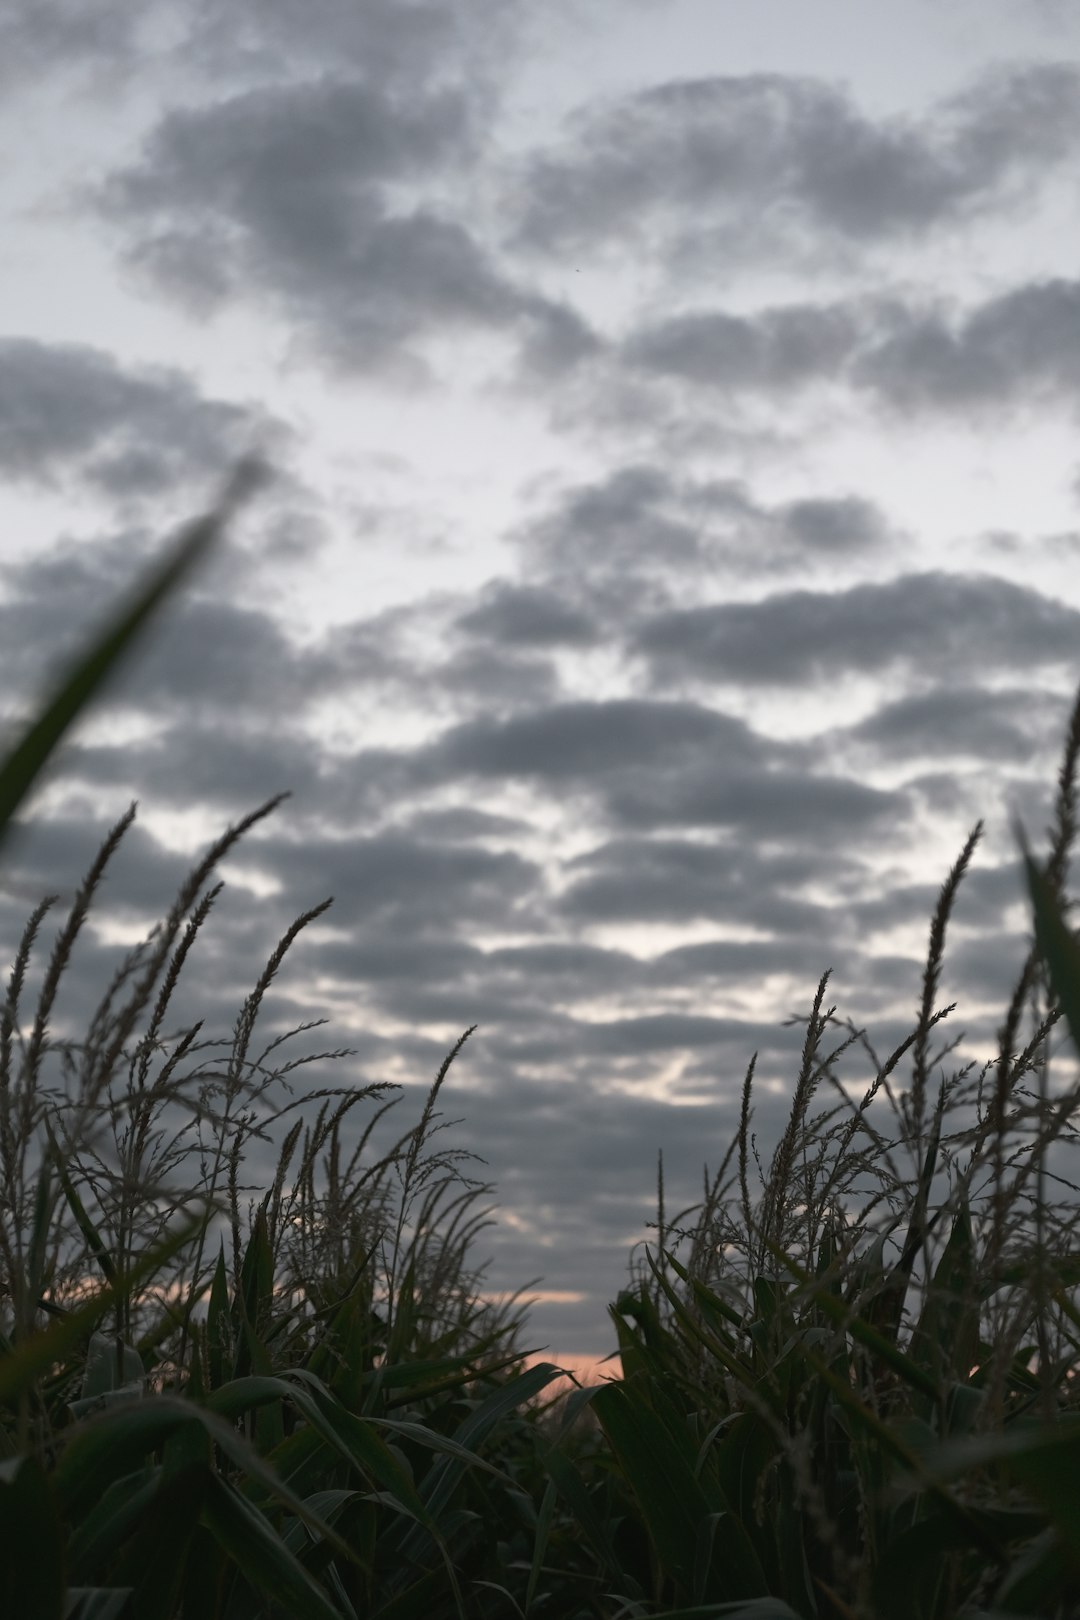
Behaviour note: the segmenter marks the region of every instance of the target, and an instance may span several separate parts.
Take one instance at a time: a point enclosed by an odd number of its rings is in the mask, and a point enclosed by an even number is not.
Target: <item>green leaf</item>
[[[514,1486],[509,1478],[453,1440],[430,1431],[423,1424],[356,1416],[348,1411],[307,1370],[295,1369],[287,1378],[246,1378],[210,1396],[207,1405],[220,1410],[251,1410],[263,1403],[287,1397],[292,1400],[325,1442],[366,1479],[372,1476],[387,1488],[369,1494],[412,1519],[432,1538],[441,1556],[448,1581],[460,1614],[465,1615],[456,1574],[445,1543],[443,1528],[418,1493],[409,1471],[375,1430],[384,1429],[404,1435],[489,1472],[506,1486]],[[290,1491],[288,1501],[295,1513],[297,1498]],[[284,1486],[277,1484],[277,1494],[284,1497]],[[329,1527],[323,1525],[323,1534],[330,1535]]]
[[[211,1286],[206,1323],[209,1371],[211,1389],[216,1390],[226,1383],[225,1357],[229,1357],[231,1366],[233,1350],[232,1319],[223,1242]]]
[[[110,1254],[95,1225],[89,1216],[68,1173],[65,1158],[57,1142],[47,1115],[44,1122],[52,1160],[57,1172],[68,1205],[91,1251],[95,1257],[107,1282],[115,1285],[118,1280],[116,1267]]]
[[[1030,854],[1022,827],[1017,824],[1017,836],[1022,848],[1029,892],[1032,900],[1036,941],[1046,964],[1054,997],[1064,1012],[1075,1048],[1080,1052],[1080,947],[1067,926],[1059,901],[1051,885]]]
[[[135,1608],[140,1620],[173,1620],[184,1577],[187,1556],[207,1492],[214,1478],[207,1461],[188,1463],[166,1474],[139,1521],[137,1533],[131,1540],[118,1569],[118,1576],[135,1588]]]
[[[162,1394],[151,1399],[106,1412],[80,1426],[60,1457],[53,1476],[57,1492],[69,1515],[75,1513],[94,1493],[103,1489],[109,1480],[126,1474],[149,1454],[170,1441],[182,1448],[200,1443],[191,1430],[202,1427],[212,1444],[255,1484],[308,1526],[316,1537],[327,1541],[345,1558],[352,1559],[351,1548],[299,1498],[260,1455],[226,1421],[188,1400]]]
[[[592,1403],[624,1477],[637,1502],[663,1570],[689,1591],[694,1589],[700,1539],[711,1514],[720,1514],[716,1524],[716,1556],[711,1562],[730,1591],[747,1597],[765,1594],[768,1586],[749,1539],[717,1491],[708,1492],[695,1473],[696,1447],[685,1425],[665,1421],[659,1390],[651,1393],[656,1410],[633,1385],[610,1383],[598,1390]]]
[[[677,1320],[689,1340],[696,1341],[733,1377],[749,1388],[755,1388],[760,1396],[766,1392],[758,1387],[759,1379],[748,1361],[738,1353],[728,1335],[721,1338],[693,1316],[683,1299],[655,1263],[646,1248],[646,1257],[660,1288],[666,1296]],[[688,1280],[687,1275],[672,1254],[666,1256],[679,1275]],[[695,1290],[695,1298],[700,1304],[702,1293],[708,1300],[709,1290]]]
[[[544,1466],[560,1495],[574,1513],[575,1518],[600,1560],[605,1577],[610,1580],[619,1580],[626,1586],[628,1578],[623,1572],[605,1520],[598,1514],[586,1482],[578,1468],[564,1453],[557,1442],[544,1454]],[[599,1386],[590,1386],[574,1392],[568,1399],[564,1426],[567,1433],[581,1407],[592,1402]],[[576,1399],[578,1407],[571,1413],[570,1406]],[[645,1595],[636,1591],[627,1595],[639,1597]]]
[[[871,1350],[909,1385],[932,1400],[937,1398],[938,1386],[916,1362],[862,1318],[852,1314],[850,1305],[823,1290],[813,1293],[814,1301],[832,1322],[846,1330],[855,1340]],[[804,1287],[811,1288],[813,1279],[774,1244],[765,1238],[765,1245]]]
[[[948,1239],[942,1252],[918,1322],[913,1332],[910,1349],[911,1356],[942,1390],[947,1383],[966,1383],[979,1358],[979,1311],[976,1288],[973,1236],[967,1197],[964,1193]]]
[[[83,1582],[89,1582],[119,1551],[127,1539],[135,1532],[157,1489],[161,1476],[161,1469],[140,1467],[104,1486],[97,1500],[80,1512],[72,1521],[67,1553],[69,1573]]]
[[[133,1593],[131,1588],[109,1587],[77,1587],[68,1589],[65,1620],[133,1620]]]
[[[265,1208],[260,1207],[241,1263],[240,1286],[237,1302],[240,1312],[251,1328],[256,1329],[260,1326],[265,1309],[271,1301],[273,1293],[273,1257],[270,1242]]]
[[[946,1442],[922,1458],[923,1465],[937,1482],[943,1482],[989,1464],[1000,1464],[1040,1502],[1057,1527],[1074,1569],[1080,1572],[1080,1496],[1075,1485],[1080,1473],[1080,1417],[1062,1413],[1050,1425],[1037,1420],[1017,1419],[1003,1432]]]
[[[763,1596],[744,1601],[727,1602],[699,1605],[664,1611],[651,1616],[649,1620],[802,1620],[797,1612],[781,1600],[768,1596]]]
[[[537,1518],[537,1522],[532,1559],[526,1593],[525,1604],[526,1616],[531,1611],[535,1597],[552,1524],[557,1497],[557,1487],[554,1479],[549,1478]]]
[[[389,1366],[399,1365],[408,1359],[408,1350],[415,1332],[417,1321],[417,1303],[415,1295],[415,1263],[411,1255],[404,1276],[400,1281],[393,1304],[393,1314],[384,1362]]]
[[[91,1335],[89,1343],[81,1391],[83,1399],[123,1390],[142,1394],[146,1372],[138,1351],[129,1344],[118,1341],[116,1337],[98,1332]]]
[[[56,1489],[67,1513],[71,1514],[103,1492],[109,1484],[131,1474],[143,1461],[186,1425],[199,1425],[201,1414],[192,1404],[173,1397],[158,1396],[153,1399],[110,1409],[76,1426],[52,1473]]]
[[[577,1466],[556,1450],[547,1457],[545,1465],[560,1495],[574,1513],[577,1523],[600,1559],[605,1576],[610,1580],[618,1579],[625,1584],[627,1578],[621,1570],[619,1558],[605,1522],[597,1512],[586,1482]],[[631,1595],[644,1596],[639,1592]]]
[[[134,644],[163,600],[182,582],[216,542],[237,509],[266,474],[260,462],[247,459],[236,466],[216,508],[190,524],[168,554],[63,676],[47,705],[0,766],[0,843],[8,832],[12,820],[50,756],[80,713],[97,693]]]
[[[267,1519],[251,1504],[216,1476],[212,1475],[204,1506],[204,1517],[215,1538],[251,1585],[258,1591],[268,1595],[298,1620],[342,1620],[341,1612],[290,1551]]]
[[[451,1440],[430,1433],[417,1424],[408,1424],[395,1420],[371,1420],[445,1452],[425,1478],[419,1490],[427,1512],[436,1520],[446,1507],[466,1468],[478,1466],[493,1474],[503,1483],[513,1488],[513,1481],[476,1455],[475,1448],[518,1407],[537,1395],[560,1375],[560,1369],[548,1363],[539,1363],[498,1388],[461,1422]],[[402,1543],[401,1554],[403,1558],[416,1558],[423,1541],[419,1528],[411,1530]]]
[[[996,1601],[1007,1609],[1010,1620],[1016,1615],[1038,1616],[1062,1612],[1061,1603],[1074,1571],[1058,1532],[1052,1527],[1036,1537],[1023,1549],[996,1593]]]
[[[249,1376],[232,1382],[207,1397],[206,1410],[232,1419],[257,1411],[261,1406],[284,1399],[291,1401],[338,1457],[358,1471],[365,1480],[375,1480],[397,1499],[402,1510],[424,1521],[428,1514],[406,1468],[376,1431],[376,1425],[398,1428],[403,1425],[352,1415],[323,1388],[304,1387],[314,1383],[313,1376],[294,1371],[282,1377]]]

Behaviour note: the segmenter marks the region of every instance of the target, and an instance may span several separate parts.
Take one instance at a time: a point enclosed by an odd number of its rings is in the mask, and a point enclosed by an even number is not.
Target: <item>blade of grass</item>
[[[0,842],[47,761],[69,728],[128,652],[158,607],[214,546],[235,512],[265,477],[265,467],[255,459],[245,459],[234,470],[216,507],[190,524],[168,554],[60,680],[50,700],[0,767]]]

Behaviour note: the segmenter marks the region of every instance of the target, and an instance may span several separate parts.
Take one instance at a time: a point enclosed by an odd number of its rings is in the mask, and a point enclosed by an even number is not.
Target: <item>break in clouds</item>
[[[402,1081],[401,1132],[457,1035],[478,1023],[442,1096],[456,1144],[481,1154],[500,1212],[480,1240],[489,1289],[505,1293],[543,1276],[528,1342],[570,1356],[611,1348],[606,1311],[654,1212],[657,1149],[663,1149],[670,1212],[693,1202],[731,1140],[746,1063],[758,1052],[754,1125],[764,1156],[783,1123],[816,982],[887,1053],[913,1026],[930,914],[942,881],[979,816],[988,828],[955,912],[942,994],[962,1057],[986,1057],[1026,943],[1012,813],[1040,838],[1080,668],[1074,437],[1080,366],[1080,286],[1059,246],[1076,227],[1080,39],[1028,19],[1028,50],[992,61],[970,40],[946,94],[901,67],[888,99],[855,59],[829,80],[791,64],[729,67],[715,42],[678,74],[632,47],[661,21],[650,6],[558,7],[542,21],[518,6],[273,1],[236,20],[194,1],[96,9],[93,26],[59,5],[7,8],[0,32],[11,126],[44,127],[58,95],[70,98],[66,134],[21,150],[10,185],[12,325],[0,335],[0,466],[11,513],[0,606],[0,666],[10,726],[182,519],[205,505],[238,455],[260,445],[278,476],[71,743],[8,857],[0,914],[7,951],[39,894],[72,894],[108,828],[137,797],[141,815],[118,854],[57,1015],[73,1031],[90,1015],[128,940],[166,909],[199,848],[276,792],[293,795],[228,860],[228,884],[185,971],[184,1007],[222,1035],[290,921],[331,894],[335,905],[295,946],[263,1011],[270,1032],[319,1016],[355,1055],[317,1081]],[[627,40],[623,76],[561,78],[573,31],[599,15]],[[661,26],[692,29],[697,8],[678,0]],[[865,1060],[843,1071],[861,1095]]]

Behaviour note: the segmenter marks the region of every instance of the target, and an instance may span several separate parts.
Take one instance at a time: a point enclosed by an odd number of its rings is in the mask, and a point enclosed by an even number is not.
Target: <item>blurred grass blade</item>
[[[159,605],[198,564],[218,540],[232,516],[266,475],[261,462],[251,458],[241,461],[234,470],[216,507],[188,525],[167,556],[61,679],[49,702],[0,766],[0,843],[47,760],[79,714],[96,694],[127,653]]]
[[[1080,1466],[1080,1420],[1075,1413],[1062,1413],[1050,1425],[1024,1418],[1015,1420],[1005,1431],[945,1442],[922,1459],[923,1466],[939,1484],[990,1464],[1003,1465],[1041,1504],[1054,1521],[1076,1565],[1080,1569],[1080,1497],[1075,1486]]]

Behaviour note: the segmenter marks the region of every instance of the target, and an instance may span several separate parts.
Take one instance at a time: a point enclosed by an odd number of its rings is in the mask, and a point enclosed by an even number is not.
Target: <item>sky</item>
[[[475,1024],[442,1094],[448,1144],[479,1154],[498,1207],[475,1253],[496,1296],[534,1282],[527,1342],[568,1363],[614,1348],[608,1311],[653,1220],[661,1149],[669,1216],[696,1201],[736,1128],[743,1074],[757,1052],[754,1127],[764,1154],[786,1119],[806,1019],[821,972],[833,969],[828,998],[886,1053],[912,1028],[936,892],[979,817],[986,832],[957,904],[941,991],[963,1054],[988,1057],[1028,931],[1012,816],[1041,837],[1080,668],[1080,278],[1080,10],[1048,0],[757,0],[272,0],[226,9],[203,0],[6,1],[0,21],[0,564],[0,667],[9,732],[94,622],[251,449],[277,474],[63,754],[0,878],[0,939],[10,954],[30,904],[45,891],[71,895],[107,829],[135,797],[140,805],[57,1013],[73,1027],[96,1001],[120,955],[165,910],[196,852],[275,792],[293,795],[226,863],[227,888],[185,973],[192,1007],[222,1034],[291,919],[332,894],[334,908],[299,940],[264,1009],[268,1029],[322,1016],[351,1081],[400,1083],[405,1130],[453,1041]]]

